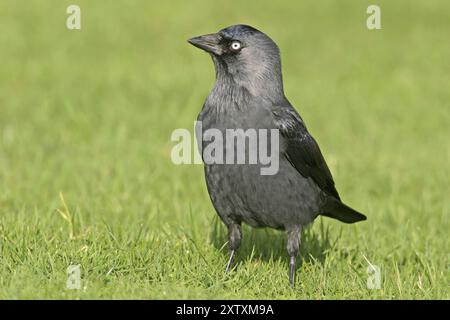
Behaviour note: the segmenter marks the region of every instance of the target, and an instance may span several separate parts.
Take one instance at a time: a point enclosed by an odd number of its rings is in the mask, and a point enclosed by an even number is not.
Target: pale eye
[[[235,41],[231,43],[231,49],[235,51],[239,50],[240,48],[241,50],[241,43],[237,41]]]

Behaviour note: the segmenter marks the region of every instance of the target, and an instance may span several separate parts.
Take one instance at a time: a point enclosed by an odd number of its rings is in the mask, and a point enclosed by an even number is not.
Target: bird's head
[[[200,36],[189,39],[188,42],[195,46],[207,52],[211,55],[215,65],[217,81],[232,81],[238,85],[246,87],[252,94],[258,95],[262,95],[266,94],[271,95],[283,95],[281,64],[279,50],[274,41],[262,32],[248,25],[234,25],[218,31],[220,32]]]

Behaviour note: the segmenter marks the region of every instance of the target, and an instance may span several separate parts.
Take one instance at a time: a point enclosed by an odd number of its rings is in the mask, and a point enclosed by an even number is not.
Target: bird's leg
[[[235,250],[230,250],[230,254],[226,267],[225,274],[228,274],[231,268],[231,266],[233,263],[234,262]]]
[[[295,281],[295,277],[296,257],[297,255],[299,250],[300,240],[301,226],[296,226],[291,229],[288,230],[287,249],[290,258],[289,271],[289,281],[291,286],[294,287]]]
[[[230,256],[226,267],[225,273],[229,272],[234,261],[235,253],[238,248],[239,248],[241,240],[241,228],[239,224],[233,223],[229,225],[228,226],[228,236],[230,252]]]

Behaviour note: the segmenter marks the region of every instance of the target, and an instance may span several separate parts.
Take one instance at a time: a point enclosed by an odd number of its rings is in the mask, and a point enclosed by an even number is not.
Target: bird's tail
[[[345,223],[354,223],[360,221],[367,220],[366,216],[349,207],[338,200],[330,197],[327,202],[323,209],[323,213],[321,215],[336,219]]]

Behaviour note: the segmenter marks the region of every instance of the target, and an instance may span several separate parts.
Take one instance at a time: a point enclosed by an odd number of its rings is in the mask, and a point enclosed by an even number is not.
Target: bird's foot
[[[235,250],[231,250],[229,260],[228,260],[225,272],[225,274],[228,274],[231,269],[231,267],[234,261]]]
[[[290,257],[289,274],[289,280],[291,287],[294,287],[295,283],[295,262],[296,258],[293,256]]]

